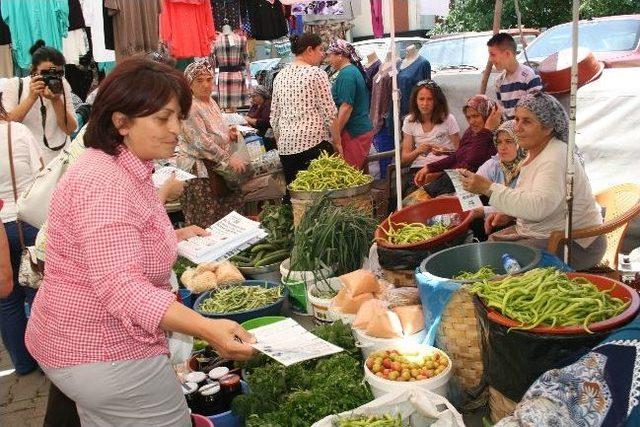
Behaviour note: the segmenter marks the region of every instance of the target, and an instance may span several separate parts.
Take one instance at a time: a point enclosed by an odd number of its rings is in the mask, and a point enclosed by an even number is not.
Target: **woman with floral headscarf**
[[[206,228],[233,210],[241,211],[244,204],[241,192],[236,189],[230,189],[221,173],[227,176],[242,173],[247,166],[245,160],[231,154],[232,143],[237,140],[237,130],[227,125],[219,107],[211,97],[213,86],[213,73],[209,62],[205,60],[192,63],[184,71],[193,95],[192,107],[188,118],[182,123],[177,158],[178,167],[194,174],[197,178],[187,181],[181,203],[186,223]]]
[[[456,152],[442,159],[424,166],[417,173],[413,182],[418,186],[423,186],[429,198],[455,192],[452,182],[444,170],[449,169],[463,168],[474,172],[484,163],[496,153],[496,149],[493,143],[493,133],[485,127],[486,121],[494,107],[496,103],[484,95],[476,95],[468,100],[463,109],[466,118],[469,126],[461,138],[459,146]],[[428,174],[442,173],[437,179],[425,185]]]
[[[494,240],[516,240],[524,244],[545,250],[552,231],[565,229],[565,185],[568,132],[568,120],[566,112],[557,100],[548,94],[540,92],[524,96],[517,104],[515,115],[515,131],[521,147],[529,152],[521,167],[516,188],[511,188],[501,183],[493,183],[486,178],[468,171],[461,171],[463,185],[466,190],[489,197],[489,202],[498,212],[488,216],[484,223],[487,234],[497,226],[503,226],[515,221],[515,225],[493,234],[490,238]],[[573,202],[573,229],[579,229],[597,226],[603,222],[583,166],[576,157],[575,167]],[[578,270],[591,268],[599,262],[606,249],[606,239],[602,236],[574,240],[572,244],[572,258],[569,265]]]
[[[356,51],[350,43],[339,39],[330,44],[327,51],[327,59],[329,63],[338,73],[332,88],[332,95],[338,110],[338,125],[340,132],[343,151],[345,160],[354,167],[361,169],[369,152],[374,134],[369,112],[369,93],[366,86],[365,74]]]

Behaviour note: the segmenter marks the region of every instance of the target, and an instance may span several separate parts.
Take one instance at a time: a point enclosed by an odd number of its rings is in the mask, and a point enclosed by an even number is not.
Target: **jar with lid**
[[[206,416],[218,414],[227,410],[223,406],[221,391],[221,386],[217,381],[200,387],[197,393],[197,409],[194,409],[194,412]]]
[[[221,392],[221,402],[223,407],[223,411],[227,411],[231,409],[231,403],[234,398],[242,393],[240,378],[237,374],[228,374],[219,379]]]

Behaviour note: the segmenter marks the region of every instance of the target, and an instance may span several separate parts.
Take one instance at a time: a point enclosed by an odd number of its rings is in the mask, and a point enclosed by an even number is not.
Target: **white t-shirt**
[[[41,148],[45,165],[58,155],[60,150],[55,151],[48,148],[44,145],[43,136],[42,118],[40,108],[41,104],[39,98],[26,115],[22,122],[31,132]],[[46,114],[45,133],[49,147],[55,148],[63,144],[67,145],[70,143],[70,139],[58,125],[56,115],[51,101],[43,97],[42,100],[47,112]],[[5,85],[5,89],[3,93],[3,103],[6,110],[10,112],[19,104],[18,97],[18,79],[16,78]],[[66,109],[73,114],[74,110],[72,101],[70,84],[63,78],[63,84],[66,97]],[[31,76],[23,78],[23,87],[21,101],[27,98],[29,94],[29,87]]]
[[[27,127],[20,123],[11,122],[12,142],[12,150],[18,196],[31,184],[35,175],[39,172],[41,165],[40,161],[41,153],[38,145],[32,134]],[[0,199],[4,201],[4,206],[0,212],[0,217],[3,223],[11,222],[16,220],[16,210],[9,159],[7,125],[7,121],[0,121]]]
[[[456,148],[451,140],[451,135],[461,132],[454,116],[450,114],[443,123],[435,125],[429,132],[425,132],[420,122],[414,122],[410,121],[411,115],[408,115],[403,122],[402,131],[407,134],[413,136],[414,144],[414,149],[422,144],[431,144],[450,151],[455,151]],[[447,156],[437,155],[429,153],[426,155],[419,155],[413,163],[410,168],[420,168],[427,164],[432,163]]]

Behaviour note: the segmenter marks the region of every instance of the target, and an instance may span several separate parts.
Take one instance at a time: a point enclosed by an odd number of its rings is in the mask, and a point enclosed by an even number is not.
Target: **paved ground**
[[[7,370],[12,370],[13,368],[8,354],[0,341],[0,376],[0,411],[0,427],[42,427],[46,407],[49,384],[44,375],[38,371],[25,376],[18,376],[14,373],[5,376]]]

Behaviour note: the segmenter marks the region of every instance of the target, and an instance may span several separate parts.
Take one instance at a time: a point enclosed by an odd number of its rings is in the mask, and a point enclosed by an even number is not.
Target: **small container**
[[[208,375],[210,379],[217,381],[218,380],[228,374],[230,370],[228,369],[230,368],[226,367],[221,366],[223,367],[218,367],[211,370],[210,370]]]
[[[242,394],[242,389],[240,380],[240,376],[236,374],[229,374],[219,379],[222,397],[221,401],[224,409],[224,411],[230,410],[232,400],[237,396]]]
[[[203,386],[198,390],[197,399],[197,410],[194,409],[194,412],[207,416],[218,414],[226,410],[221,406],[222,402],[221,385],[217,382],[211,383]]]
[[[206,384],[207,380],[207,376],[208,375],[203,372],[197,371],[195,372],[191,372],[185,375],[185,381],[188,382],[195,383],[200,387]]]
[[[522,268],[516,259],[509,254],[504,252],[501,257],[502,262],[505,270],[507,274],[514,274],[520,272]]]

